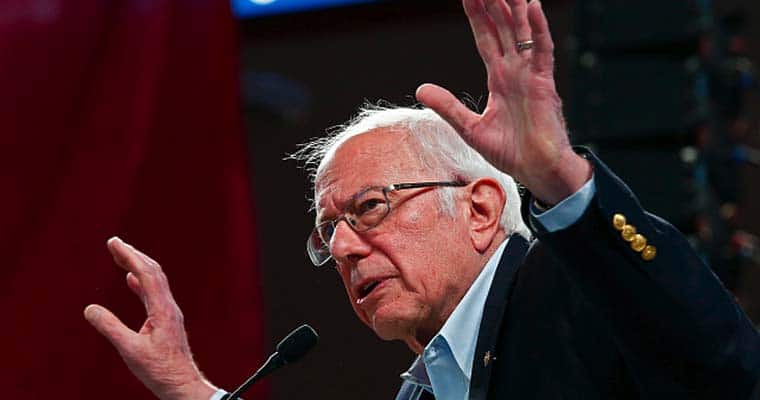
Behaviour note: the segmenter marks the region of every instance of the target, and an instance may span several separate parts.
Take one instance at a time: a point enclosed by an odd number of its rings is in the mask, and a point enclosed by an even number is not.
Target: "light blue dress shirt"
[[[401,374],[401,378],[420,388],[415,393],[417,398],[411,399],[406,398],[397,400],[417,400],[421,390],[427,390],[434,394],[437,400],[466,400],[469,396],[469,389],[474,356],[483,310],[494,275],[508,240],[504,240],[496,250],[436,336],[431,341],[407,371]],[[545,212],[539,213],[531,204],[531,214],[551,233],[568,227],[578,220],[584,213],[595,193],[595,184],[593,177],[576,192]],[[209,400],[220,400],[226,392],[220,389]]]
[[[436,336],[430,342],[408,370],[401,374],[401,378],[433,393],[437,400],[466,400],[469,396],[469,390],[474,354],[484,307],[494,275],[508,240],[505,240],[496,250]],[[577,221],[584,213],[595,193],[595,186],[593,176],[581,189],[545,212],[538,214],[536,209],[531,204],[531,214],[550,232],[554,232],[568,227]],[[418,398],[421,391],[415,391]],[[396,400],[417,400],[415,399],[400,399]]]

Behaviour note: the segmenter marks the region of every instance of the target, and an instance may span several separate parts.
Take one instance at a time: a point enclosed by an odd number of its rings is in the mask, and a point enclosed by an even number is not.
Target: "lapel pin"
[[[484,355],[483,359],[484,367],[487,367],[491,362],[496,360],[496,357],[491,355],[491,351],[487,351]]]

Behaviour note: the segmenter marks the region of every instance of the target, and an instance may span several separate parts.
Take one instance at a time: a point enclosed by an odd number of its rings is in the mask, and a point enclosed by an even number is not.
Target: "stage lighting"
[[[280,14],[284,14],[336,7],[377,2],[379,0],[231,0],[231,7],[234,15],[239,18],[243,19],[259,17]]]

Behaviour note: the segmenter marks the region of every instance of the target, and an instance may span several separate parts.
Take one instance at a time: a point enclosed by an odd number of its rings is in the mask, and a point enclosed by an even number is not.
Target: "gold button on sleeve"
[[[637,252],[642,252],[645,248],[647,244],[647,240],[644,236],[640,234],[636,234],[633,238],[630,245],[633,250]]]
[[[655,246],[649,245],[647,245],[643,250],[641,254],[642,259],[645,261],[649,261],[653,260],[656,256],[657,251]]]
[[[613,226],[616,230],[621,231],[626,224],[627,222],[625,216],[621,214],[617,213],[618,214],[614,214],[612,221]]]
[[[625,225],[621,230],[621,235],[624,240],[629,242],[633,241],[633,239],[637,232],[635,227],[631,225]]]

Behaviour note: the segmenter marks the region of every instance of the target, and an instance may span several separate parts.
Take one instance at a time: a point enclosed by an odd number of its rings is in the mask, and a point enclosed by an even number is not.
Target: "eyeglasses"
[[[385,187],[376,186],[367,188],[353,195],[343,215],[337,218],[319,223],[312,231],[307,241],[307,252],[313,264],[318,267],[323,265],[331,259],[330,246],[336,227],[340,221],[345,220],[355,232],[364,232],[379,225],[391,211],[391,202],[387,194],[400,190],[430,187],[463,187],[467,183],[456,181],[438,181],[436,182],[425,182],[393,184]]]

